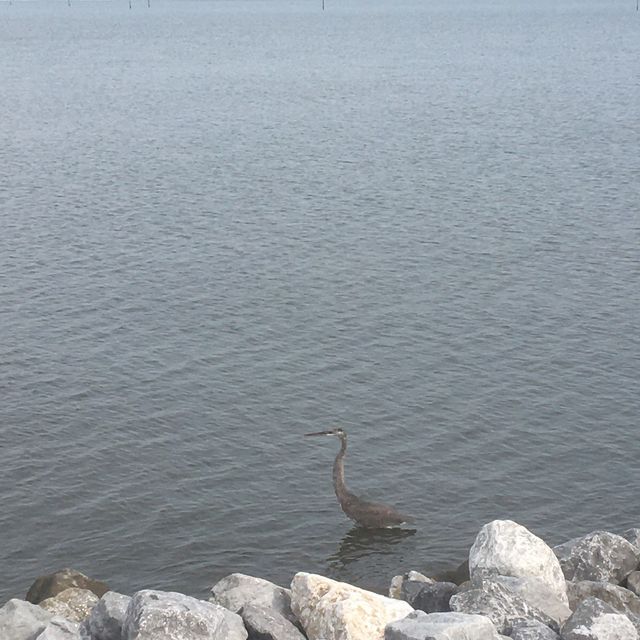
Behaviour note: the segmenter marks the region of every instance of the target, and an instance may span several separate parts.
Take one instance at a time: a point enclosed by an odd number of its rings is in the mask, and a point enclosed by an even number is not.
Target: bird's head
[[[340,438],[346,438],[346,433],[343,429],[338,427],[333,429],[305,434],[305,436],[336,436]]]

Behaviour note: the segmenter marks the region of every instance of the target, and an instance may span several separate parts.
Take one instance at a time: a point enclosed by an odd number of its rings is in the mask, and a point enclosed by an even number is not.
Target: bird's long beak
[[[332,431],[319,431],[321,432],[316,432],[304,434],[306,436],[319,436],[334,435]]]

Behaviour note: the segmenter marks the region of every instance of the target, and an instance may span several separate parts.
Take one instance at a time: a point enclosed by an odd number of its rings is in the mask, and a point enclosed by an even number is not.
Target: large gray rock
[[[83,625],[93,640],[120,640],[122,636],[122,629],[131,598],[127,596],[111,591],[107,591],[100,599],[92,610],[90,615]]]
[[[123,627],[122,640],[247,640],[247,633],[240,616],[214,603],[196,599],[179,593],[148,590],[143,590],[134,594],[128,607]]]
[[[631,528],[624,531],[621,536],[631,543],[640,551],[640,528]]]
[[[568,605],[564,575],[559,562],[552,550],[544,541],[513,521],[505,520],[496,520],[483,526],[470,550],[469,559],[470,574],[472,579],[501,575],[519,578],[536,578],[545,583],[560,602]]]
[[[562,629],[562,640],[638,640],[638,633],[631,621],[623,614],[617,612],[609,605],[596,598],[588,598],[581,603],[566,623]]]
[[[584,536],[573,539],[561,545],[556,546],[553,550],[559,560],[566,579],[572,581],[588,580],[593,581],[604,581],[619,584],[633,571],[638,568],[638,549],[627,540],[620,536],[604,531],[595,531]]]
[[[46,627],[52,619],[53,615],[38,606],[18,599],[11,599],[0,610],[0,640],[34,640]]]
[[[568,582],[568,593],[570,606],[574,611],[581,602],[591,597],[595,597],[610,605],[618,612],[628,614],[640,615],[640,598],[629,590],[617,585],[606,582],[584,581]]]
[[[40,635],[38,635],[36,640],[81,640],[81,637],[78,623],[60,618],[53,618]]]
[[[572,613],[568,605],[558,597],[557,592],[549,588],[549,584],[539,578],[529,577],[528,578],[496,575],[486,580],[504,586],[508,591],[522,599],[526,604],[543,613],[557,623],[554,628],[560,626]],[[478,585],[477,579],[471,586]]]
[[[91,578],[75,570],[66,568],[54,573],[39,577],[34,582],[30,588],[26,596],[27,601],[37,604],[46,599],[55,596],[59,593],[69,588],[74,588],[87,589],[91,591],[99,598],[108,590],[108,586],[103,582]]]
[[[628,575],[626,580],[627,588],[635,594],[640,596],[640,571],[633,571]]]
[[[309,640],[382,640],[385,627],[388,623],[404,617],[414,610],[407,602],[390,598],[321,576],[307,573],[298,573],[293,577],[291,602],[292,610],[302,625],[304,631]]]
[[[527,620],[515,623],[510,637],[513,640],[560,640],[560,637],[557,633],[547,626],[538,621],[532,620]]]
[[[93,608],[98,603],[98,598],[91,590],[72,587],[60,592],[55,596],[46,599],[40,602],[39,606],[48,611],[54,615],[64,618],[73,622],[82,622],[89,616]]]
[[[247,605],[240,610],[239,614],[242,618],[245,626],[248,632],[248,640],[306,640],[304,636],[295,625],[286,618],[272,609],[250,605]]]
[[[274,584],[266,580],[239,573],[234,573],[222,579],[212,587],[210,601],[237,613],[247,605],[258,606],[278,613],[290,621],[295,623],[296,619],[291,610],[291,594],[290,590]]]
[[[405,583],[410,584],[419,585],[415,590],[407,594],[404,598],[414,609],[421,610],[427,613],[442,612],[446,612],[451,610],[449,603],[452,596],[457,592],[458,588],[456,584],[448,582],[436,582],[434,583]]]
[[[428,614],[421,611],[415,611],[404,618],[390,623],[386,627],[383,640],[499,640],[500,636],[490,619],[484,616],[452,612],[443,612]]]
[[[543,580],[534,577],[524,578],[517,578],[510,576],[493,576],[490,581],[498,582],[514,593],[519,596],[528,604],[542,611],[560,625],[571,615],[572,611]]]
[[[524,599],[510,591],[503,585],[490,580],[482,580],[474,583],[470,588],[462,590],[451,598],[450,603],[452,611],[483,615],[491,619],[499,633],[509,634],[517,621],[524,619],[530,619],[537,620],[548,626],[558,628],[557,623],[543,612],[527,603]]]

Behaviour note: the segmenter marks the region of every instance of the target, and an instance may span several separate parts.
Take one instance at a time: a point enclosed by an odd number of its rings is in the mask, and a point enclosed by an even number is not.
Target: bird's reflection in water
[[[345,573],[345,569],[350,565],[364,558],[370,559],[375,556],[391,555],[394,547],[415,534],[415,529],[392,528],[386,529],[369,529],[354,525],[344,536],[335,552],[326,559],[332,576],[339,580]]]

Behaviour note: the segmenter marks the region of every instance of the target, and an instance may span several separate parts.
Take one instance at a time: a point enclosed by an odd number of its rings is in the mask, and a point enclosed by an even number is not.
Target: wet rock
[[[82,638],[80,634],[78,623],[60,618],[53,618],[41,634],[37,636],[36,640],[81,640]]]
[[[635,594],[640,596],[640,571],[633,571],[628,575],[626,580],[627,588]]]
[[[295,624],[297,621],[291,610],[291,594],[290,590],[274,584],[266,580],[239,573],[234,573],[222,579],[212,587],[210,601],[237,613],[246,605],[251,605],[273,610]]]
[[[386,597],[318,575],[305,573],[299,573],[294,576],[291,587],[291,606],[309,640],[381,640],[384,636],[384,628],[390,622],[404,617],[414,610],[407,602]]]
[[[36,579],[30,588],[26,596],[26,601],[37,604],[46,599],[52,597],[69,588],[75,588],[86,589],[93,592],[99,598],[108,590],[108,586],[103,582],[91,578],[73,569],[66,568],[51,574],[45,575]]]
[[[560,564],[550,547],[542,540],[517,523],[507,520],[496,520],[482,527],[470,551],[469,558],[469,566],[472,579],[500,575],[521,578],[537,578],[545,583],[558,600],[566,605],[567,601],[565,581]]]
[[[250,605],[247,605],[240,610],[239,614],[242,618],[245,626],[248,632],[248,640],[306,640],[304,636],[295,625],[286,618],[272,609]]]
[[[39,603],[39,606],[53,614],[61,617],[73,622],[81,622],[87,618],[98,601],[98,597],[93,592],[86,589],[76,588],[68,588],[53,597],[45,599]]]
[[[530,605],[542,611],[560,625],[571,615],[572,611],[569,606],[559,599],[554,591],[550,589],[547,583],[538,578],[517,578],[510,576],[494,576],[490,580],[501,584],[524,600]]]
[[[458,585],[448,582],[436,582],[431,584],[419,583],[420,587],[409,597],[403,598],[415,609],[421,610],[427,613],[442,612],[447,612],[451,610],[449,603],[450,599],[458,591]]]
[[[638,633],[631,621],[623,614],[617,612],[608,604],[596,598],[588,598],[581,603],[563,627],[562,640],[638,640]]]
[[[524,619],[533,619],[553,628],[558,628],[557,623],[542,611],[528,604],[524,599],[512,592],[503,585],[489,580],[482,580],[474,583],[471,587],[456,594],[451,598],[450,603],[452,611],[483,615],[491,619],[499,633],[509,634],[517,621]]]
[[[580,581],[567,584],[570,607],[574,610],[578,607],[581,602],[591,597],[595,597],[611,606],[618,612],[628,614],[640,615],[640,598],[628,589],[606,582],[584,581]]]
[[[416,611],[401,619],[390,622],[386,627],[383,640],[497,640],[501,638],[491,620],[484,616],[453,612],[443,612],[427,614],[421,611]]]
[[[53,615],[38,606],[18,599],[11,599],[4,606],[0,608],[0,639],[5,640],[34,640],[46,627],[52,619]]]
[[[560,637],[557,633],[547,626],[538,621],[530,620],[517,622],[514,626],[510,637],[513,640],[560,640]]]
[[[572,581],[604,581],[619,584],[633,571],[638,568],[638,549],[627,540],[620,536],[604,531],[595,531],[582,537],[576,538],[554,548],[553,550],[559,560],[566,579]]]
[[[122,640],[247,640],[247,633],[240,616],[214,603],[196,599],[179,593],[148,590],[143,590],[134,594],[128,606],[123,627]]]
[[[465,560],[456,569],[443,571],[434,576],[434,580],[440,582],[452,582],[458,585],[460,585],[470,580],[469,560]]]
[[[130,597],[111,591],[104,594],[93,608],[89,617],[85,622],[83,626],[87,631],[93,640],[120,640],[122,636],[122,630],[128,606],[131,600]]]
[[[430,578],[416,571],[410,571],[402,575],[397,575],[392,578],[389,590],[389,597],[397,599],[405,599],[403,591],[403,585],[407,582],[414,582],[433,583],[434,581]]]

